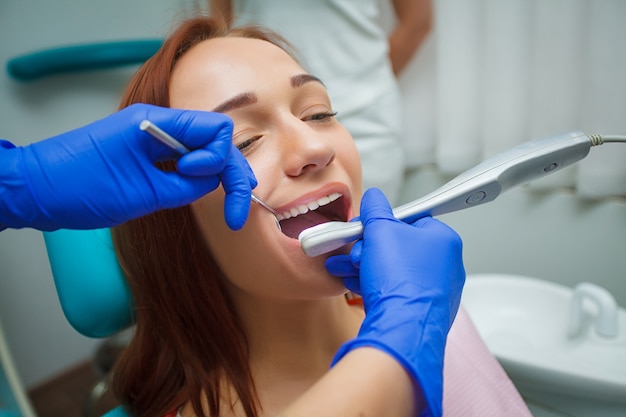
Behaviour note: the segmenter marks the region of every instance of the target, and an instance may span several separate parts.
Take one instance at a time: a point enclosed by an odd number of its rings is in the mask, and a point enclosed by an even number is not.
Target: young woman
[[[132,416],[338,416],[363,415],[382,416],[441,415],[443,360],[446,337],[458,309],[464,277],[460,239],[450,228],[429,217],[410,225],[395,220],[384,196],[377,189],[366,192],[361,200],[361,174],[358,153],[348,132],[337,121],[323,83],[300,66],[278,36],[254,27],[227,30],[209,18],[197,18],[183,23],[134,77],[123,100],[122,108],[138,101],[166,107],[223,112],[234,120],[233,142],[250,164],[259,183],[254,192],[280,214],[282,232],[276,227],[272,214],[258,206],[252,206],[245,227],[235,232],[227,226],[222,215],[225,192],[220,188],[188,206],[158,212],[115,228],[113,235],[120,261],[125,271],[135,301],[136,333],[114,372],[113,389]],[[365,227],[364,239],[329,256],[311,258],[304,255],[295,238],[303,228],[329,220],[347,221],[359,214]],[[476,372],[472,358],[461,357],[457,363],[475,382],[488,380],[485,387],[512,392],[513,401],[498,401],[507,413],[523,404],[499,367],[487,376]],[[346,285],[363,294],[364,308],[348,303]],[[480,398],[473,405],[471,391],[466,393],[465,411],[490,399]],[[452,399],[468,385],[462,383],[451,392]],[[174,163],[166,163],[163,169],[174,169]],[[485,350],[482,354],[495,363]]]

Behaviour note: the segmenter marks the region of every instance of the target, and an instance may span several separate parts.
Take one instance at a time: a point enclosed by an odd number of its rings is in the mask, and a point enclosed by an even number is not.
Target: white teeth
[[[331,202],[330,198],[326,197],[322,197],[322,198],[318,200],[318,204],[321,206],[328,204]]]
[[[331,202],[336,200],[341,197],[341,194],[339,193],[333,193],[328,196],[328,197],[330,201]]]
[[[304,206],[304,204],[297,207],[294,207],[289,210],[284,212],[277,215],[278,220],[285,220],[299,215],[304,214],[310,211],[315,210],[322,206],[329,204],[331,202],[336,200],[342,196],[340,193],[335,192],[327,196],[321,198],[315,201],[310,202]]]
[[[308,208],[311,210],[315,210],[321,206],[316,202],[314,201],[309,203],[308,204]]]

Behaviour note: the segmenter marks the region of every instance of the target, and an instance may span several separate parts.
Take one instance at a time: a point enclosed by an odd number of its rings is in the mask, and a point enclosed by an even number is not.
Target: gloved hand
[[[14,147],[8,141],[0,142],[0,229],[29,227],[49,231],[61,228],[76,229],[92,229],[113,226],[158,210],[186,205],[215,189],[221,182],[226,192],[224,212],[227,224],[234,230],[241,228],[247,219],[250,203],[251,189],[256,186],[256,180],[245,159],[232,144],[233,121],[224,114],[163,108],[144,104],[135,104],[103,119],[73,131],[23,147]],[[182,156],[138,128],[139,123],[147,118],[194,151]],[[165,172],[157,168],[154,162],[177,158],[177,172]]]
[[[428,406],[422,416],[440,416],[442,412],[443,378],[443,359],[447,334],[458,310],[465,276],[462,258],[462,243],[460,237],[448,226],[430,217],[421,218],[411,225],[395,219],[388,202],[380,190],[371,189],[364,194],[361,206],[361,220],[364,226],[363,239],[355,243],[349,255],[337,255],[327,259],[326,268],[331,274],[342,277],[348,288],[362,294],[366,316],[357,337],[343,345],[337,353],[333,363],[337,362],[347,353],[356,348],[367,346],[378,348],[392,355],[409,373],[418,384]]]

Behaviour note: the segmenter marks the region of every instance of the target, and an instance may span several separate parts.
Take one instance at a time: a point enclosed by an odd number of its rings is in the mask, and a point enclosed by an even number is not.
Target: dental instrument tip
[[[279,220],[278,220],[276,211],[262,200],[254,193],[251,193],[251,200],[263,207],[273,215],[277,227],[281,232],[282,230]]]
[[[270,206],[263,201],[253,192],[252,194],[251,192],[251,197],[252,201],[253,201],[261,206],[270,212],[275,216],[277,215],[276,211]]]

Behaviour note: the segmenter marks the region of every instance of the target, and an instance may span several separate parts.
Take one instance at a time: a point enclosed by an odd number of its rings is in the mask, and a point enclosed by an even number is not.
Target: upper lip
[[[291,211],[295,209],[297,212],[303,206],[309,209],[317,209],[315,206],[320,199],[331,196],[336,197],[335,194],[340,194],[344,199],[344,214],[347,220],[351,199],[349,188],[344,184],[335,182],[327,184],[313,191],[302,195],[288,203],[275,208],[275,210],[278,215],[279,220],[291,217]]]

